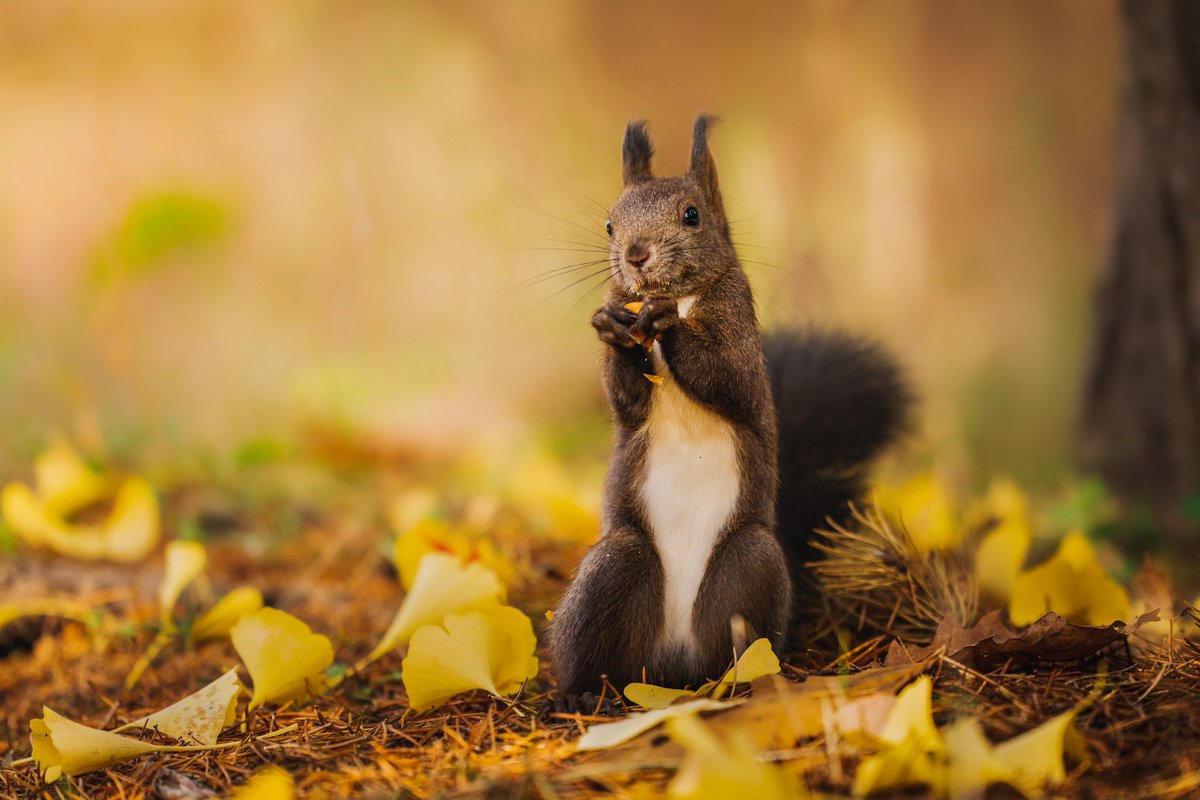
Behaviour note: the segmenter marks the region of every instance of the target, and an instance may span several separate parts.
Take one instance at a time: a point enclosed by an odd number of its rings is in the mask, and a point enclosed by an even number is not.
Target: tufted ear
[[[711,201],[719,203],[720,199],[716,166],[708,146],[707,137],[709,127],[718,120],[706,114],[702,114],[697,117],[694,126],[690,173],[695,176],[703,190]]]
[[[646,123],[642,121],[631,121],[626,128],[622,147],[623,165],[623,180],[625,185],[651,180],[653,176],[651,170],[651,159],[653,155],[653,147],[646,129]]]

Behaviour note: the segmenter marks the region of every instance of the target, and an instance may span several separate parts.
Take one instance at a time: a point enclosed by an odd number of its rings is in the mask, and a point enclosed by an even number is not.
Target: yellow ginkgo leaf
[[[151,753],[195,752],[236,747],[238,742],[215,745],[160,745],[88,727],[60,715],[47,707],[43,707],[43,718],[30,721],[32,757],[37,764],[44,781],[51,784],[63,775],[75,776],[106,767]]]
[[[227,635],[234,625],[245,616],[258,610],[263,607],[263,597],[258,589],[248,586],[243,586],[231,590],[207,611],[200,615],[193,623],[188,636],[193,643],[221,638]]]
[[[1005,782],[1019,788],[1028,796],[1041,796],[1044,786],[1060,784],[1065,778],[1064,754],[1069,753],[1081,761],[1086,757],[1073,724],[1075,709],[1049,719],[1034,729],[993,747],[973,719],[961,719],[945,731],[944,739],[947,753],[947,787],[951,798],[979,797],[990,783]]]
[[[683,698],[693,698],[700,695],[699,690],[676,689],[643,683],[631,683],[625,686],[623,693],[630,701],[646,709],[659,709],[668,707]]]
[[[628,717],[614,722],[591,725],[579,739],[576,746],[576,751],[584,751],[605,749],[622,744],[659,725],[670,719],[694,715],[706,711],[733,708],[743,703],[744,699],[737,699],[720,701],[703,698],[648,711],[631,713]]]
[[[231,796],[230,800],[291,800],[295,797],[294,782],[290,775],[279,767],[268,767],[259,771],[253,776]]]
[[[49,512],[58,515],[68,515],[77,510],[104,497],[109,491],[108,482],[87,464],[66,439],[58,438],[36,458],[34,466],[35,482],[38,495]]]
[[[159,539],[159,506],[153,487],[145,479],[135,477],[127,479],[121,486],[114,501],[113,510],[101,527],[106,544],[105,557],[116,561],[133,562],[141,560],[155,548]]]
[[[334,655],[331,643],[327,637],[312,632],[309,626],[290,614],[273,608],[263,608],[242,618],[232,629],[230,634],[234,647],[250,673],[253,689],[248,711],[252,711],[265,703],[282,704],[292,700],[306,700],[321,694],[329,684],[323,672],[332,664]]]
[[[901,742],[863,760],[856,771],[853,786],[853,794],[859,797],[886,790],[908,786],[923,785],[932,786],[935,796],[943,794],[945,775],[937,751],[932,751],[915,736],[910,736]]]
[[[898,693],[895,704],[890,711],[879,737],[885,741],[898,744],[908,738],[915,737],[923,744],[936,749],[939,737],[932,715],[932,680],[927,676],[922,676]]]
[[[457,613],[497,606],[505,600],[505,590],[497,575],[479,563],[465,565],[456,557],[441,553],[429,553],[423,557],[412,586],[380,642],[366,659],[358,665],[358,669],[397,647],[407,644],[414,632],[423,625],[439,625],[447,613]]]
[[[1107,575],[1099,564],[1093,547],[1081,531],[1073,531],[1064,538],[1055,555],[1044,563],[1016,576],[1009,601],[1009,616],[1016,625],[1028,625],[1051,611],[1077,624],[1099,626],[1105,626],[1117,621],[1130,621],[1130,604],[1127,592],[1121,585]]]
[[[734,664],[720,679],[706,683],[696,690],[674,689],[643,683],[631,683],[625,687],[624,693],[627,698],[645,708],[663,708],[685,697],[704,697],[711,696],[718,699],[737,683],[751,683],[759,678],[780,672],[780,663],[767,638],[760,638],[747,647]]]
[[[160,614],[165,623],[170,621],[173,607],[185,588],[189,585],[204,571],[207,561],[207,556],[204,546],[197,542],[176,541],[169,542],[165,549],[165,561],[164,576],[159,589]]]
[[[42,598],[0,603],[0,630],[15,620],[27,617],[40,616],[57,617],[84,622],[88,622],[93,613],[92,609],[81,603],[69,600],[52,598]]]
[[[984,791],[989,784],[1008,781],[1012,775],[995,757],[990,744],[974,719],[964,717],[953,724],[943,732],[947,755],[947,773],[946,786],[949,797],[955,800],[984,796]]]
[[[1061,783],[1065,779],[1064,752],[1072,753],[1080,761],[1086,755],[1073,723],[1077,710],[1073,709],[1050,719],[1033,729],[995,746],[993,752],[996,762],[1013,776],[1005,779],[1025,790],[1029,796],[1037,796],[1044,785]]]
[[[465,537],[458,534],[450,523],[441,519],[426,518],[402,530],[396,538],[394,549],[395,561],[401,584],[407,591],[412,589],[422,558],[431,553],[442,553],[455,556],[465,563],[471,561],[471,548]]]
[[[430,518],[421,520],[403,530],[396,538],[394,554],[396,566],[402,585],[407,590],[411,590],[422,559],[430,553],[441,553],[456,556],[464,563],[479,562],[492,571],[505,583],[510,583],[517,578],[516,567],[499,551],[491,540],[483,536],[468,534],[465,526],[455,526],[444,520]]]
[[[32,754],[46,783],[54,782],[63,774],[73,776],[104,768],[124,761],[154,752],[158,749],[154,744],[87,727],[66,718],[44,706],[42,719],[30,720]]]
[[[455,695],[475,689],[482,689],[497,697],[508,695],[520,688],[526,680],[536,677],[539,667],[536,655],[536,638],[529,618],[517,609],[504,605],[466,613],[445,615],[443,626],[425,625],[412,635],[407,656],[402,663],[402,676],[412,709],[422,712],[441,704]]]
[[[938,788],[945,779],[937,757],[945,747],[932,718],[931,699],[932,683],[928,676],[921,676],[898,694],[878,737],[882,752],[866,759],[861,763],[855,777],[854,793],[861,796],[876,791],[908,785],[927,784]]]
[[[942,483],[931,473],[924,473],[913,477],[899,486],[882,486],[876,490],[875,501],[878,508],[889,518],[903,524],[910,534],[915,544],[924,552],[954,547],[960,539],[961,529],[949,495]]]
[[[236,667],[203,688],[162,710],[115,729],[113,733],[133,729],[156,730],[160,733],[185,743],[208,745],[215,743],[221,731],[235,722],[237,699],[240,688]]]
[[[1014,585],[1029,549],[1032,535],[1027,522],[1021,519],[1003,519],[985,535],[976,552],[974,570],[980,593],[1006,603],[1011,596]]]
[[[724,741],[719,740],[707,726],[693,715],[667,720],[666,729],[670,737],[685,747],[686,753],[675,776],[668,786],[669,797],[691,800],[723,800],[735,797],[751,797],[757,800],[788,800],[809,796],[802,790],[794,776],[777,766],[758,761],[750,738],[741,730],[736,731]]]

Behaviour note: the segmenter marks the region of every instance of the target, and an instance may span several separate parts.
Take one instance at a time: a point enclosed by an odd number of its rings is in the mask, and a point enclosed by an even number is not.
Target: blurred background
[[[619,141],[627,119],[649,119],[662,175],[683,171],[692,118],[703,109],[723,118],[712,142],[731,219],[766,325],[830,323],[868,331],[888,344],[912,370],[924,402],[922,432],[907,453],[976,485],[1003,471],[1032,487],[1053,485],[1070,465],[1093,282],[1107,246],[1120,47],[1115,9],[1091,0],[990,3],[804,3],[456,2],[246,3],[40,0],[0,10],[0,412],[5,420],[0,472],[16,475],[51,433],[147,460],[210,457],[330,433],[409,453],[501,448],[551,429],[602,459],[608,439],[597,368],[600,349],[587,322],[602,293],[586,272],[548,272],[591,260],[620,181]]]

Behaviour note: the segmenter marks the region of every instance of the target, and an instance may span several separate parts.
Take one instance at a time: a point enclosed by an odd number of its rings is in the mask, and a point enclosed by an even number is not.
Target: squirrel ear
[[[717,119],[706,114],[701,114],[696,119],[693,132],[693,143],[690,167],[690,173],[696,177],[706,192],[713,198],[719,198],[716,165],[708,147],[707,136],[709,126],[715,123]]]
[[[622,147],[623,165],[623,180],[626,185],[651,180],[653,176],[651,170],[651,159],[653,155],[653,146],[646,130],[646,123],[642,121],[631,121],[626,128]]]

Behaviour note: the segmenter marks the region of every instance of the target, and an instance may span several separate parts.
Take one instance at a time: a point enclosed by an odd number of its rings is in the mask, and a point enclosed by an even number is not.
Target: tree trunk
[[[1083,456],[1125,501],[1148,508],[1160,528],[1176,541],[1195,537],[1198,522],[1194,510],[1200,495],[1200,0],[1121,0],[1127,63],[1118,131],[1114,238],[1097,296],[1094,334],[1082,416]]]

